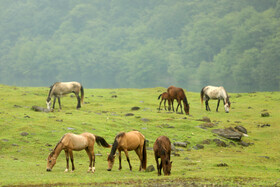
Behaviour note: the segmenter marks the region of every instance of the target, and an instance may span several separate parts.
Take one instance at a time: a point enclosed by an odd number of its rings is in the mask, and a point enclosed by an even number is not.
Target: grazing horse
[[[61,106],[60,97],[62,97],[64,95],[71,93],[74,93],[76,96],[78,102],[77,107],[77,109],[81,108],[81,103],[83,103],[84,97],[84,90],[82,85],[78,82],[55,82],[50,88],[49,94],[46,101],[48,111],[49,109],[50,111],[51,101],[51,97],[54,97],[53,107],[52,107],[54,110],[56,99],[57,98],[58,98],[59,106],[61,110]],[[80,99],[79,92],[81,92],[81,97]]]
[[[140,160],[140,164],[139,171],[142,169],[146,170],[147,158],[145,136],[138,131],[131,131],[126,133],[124,132],[119,133],[115,138],[110,154],[108,154],[108,171],[111,171],[114,163],[116,150],[120,151],[119,152],[119,170],[123,169],[122,168],[121,163],[121,151],[124,151],[129,165],[130,171],[132,171],[132,167],[130,163],[130,160],[128,155],[128,151],[130,151],[135,150],[135,151],[138,156]]]
[[[203,99],[205,100],[206,110],[209,111],[210,111],[210,108],[208,102],[211,99],[218,100],[216,111],[218,112],[218,111],[220,100],[223,100],[224,104],[224,108],[226,113],[228,113],[231,104],[229,100],[229,97],[226,91],[223,86],[218,87],[210,86],[206,86],[202,88],[200,96],[201,102],[203,106]]]
[[[161,104],[164,99],[164,107],[166,111],[166,100],[168,100],[168,93],[166,92],[164,92],[158,96],[158,101],[161,97],[161,100],[159,106],[159,112],[160,110]]]
[[[183,99],[184,106],[184,110],[187,115],[189,115],[189,111],[190,107],[183,89],[177,87],[171,86],[167,88],[168,98],[168,103],[169,105],[168,110],[170,111],[172,104],[172,108],[174,112],[174,108],[173,103],[175,98],[176,99],[178,103],[176,110],[177,113],[178,109],[179,105],[181,109],[181,113],[183,114],[181,102]]]
[[[170,162],[171,148],[171,143],[168,137],[164,136],[161,136],[156,139],[156,140],[153,147],[155,159],[157,164],[158,175],[160,176],[161,174],[161,169],[163,169],[164,175],[169,175],[171,174],[171,170],[172,162]],[[161,159],[161,163],[159,164],[158,160],[159,158]]]
[[[66,151],[65,152],[66,160],[66,167],[65,172],[69,172],[69,154],[71,159],[72,165],[72,173],[75,169],[74,165],[73,152],[71,151],[79,151],[85,149],[88,155],[89,159],[89,168],[88,172],[90,172],[94,173],[95,169],[95,163],[94,144],[96,141],[99,146],[101,145],[108,148],[111,147],[106,141],[105,139],[99,136],[86,132],[79,135],[74,134],[70,133],[65,134],[57,144],[53,151],[50,154],[47,159],[47,171],[51,171],[55,164],[58,157],[62,150]]]

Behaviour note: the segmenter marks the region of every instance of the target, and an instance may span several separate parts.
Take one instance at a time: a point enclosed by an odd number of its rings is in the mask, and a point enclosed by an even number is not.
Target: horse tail
[[[112,146],[108,144],[104,138],[96,135],[95,136],[96,143],[100,146],[101,144],[103,147],[107,147],[108,148]]]
[[[203,87],[200,93],[200,98],[202,106],[203,105],[203,101],[204,93],[204,88],[206,87]]]
[[[158,101],[162,95],[161,93],[158,97]]]
[[[146,169],[147,162],[147,158],[146,145],[146,140],[144,139],[143,151],[142,154],[143,154],[142,157],[142,162],[141,160],[142,164],[142,168],[145,169]]]
[[[81,92],[81,103],[84,104],[84,90],[82,84],[81,86],[81,90],[80,88]]]

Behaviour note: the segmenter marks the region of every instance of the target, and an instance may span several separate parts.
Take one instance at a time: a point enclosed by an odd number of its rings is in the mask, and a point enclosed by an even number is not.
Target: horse
[[[61,106],[60,97],[62,97],[64,95],[71,93],[74,93],[76,96],[78,102],[77,107],[77,109],[81,108],[81,103],[83,103],[84,97],[84,90],[82,85],[78,82],[55,82],[50,88],[50,89],[46,102],[48,111],[49,109],[50,111],[51,101],[51,97],[54,97],[53,107],[52,107],[54,110],[56,99],[57,98],[58,98],[59,106],[61,110]],[[81,92],[81,97],[80,99],[79,92]]]
[[[164,136],[161,136],[156,139],[156,140],[153,147],[155,159],[157,164],[158,176],[162,175],[161,174],[161,169],[163,169],[164,175],[170,175],[171,173],[172,162],[170,161],[171,149],[171,143],[168,137]],[[158,160],[159,158],[161,159],[161,163],[159,164]]]
[[[168,109],[170,112],[171,108],[171,104],[174,112],[174,108],[173,103],[175,98],[176,99],[178,103],[176,110],[177,113],[178,109],[179,105],[181,109],[181,113],[183,114],[181,102],[182,100],[184,104],[184,110],[186,114],[186,115],[190,115],[189,114],[190,107],[183,89],[173,86],[169,86],[167,90],[168,96],[168,102],[169,106]]]
[[[115,138],[110,154],[108,154],[108,167],[107,171],[111,171],[114,163],[116,150],[120,151],[119,152],[119,170],[123,169],[122,168],[121,163],[121,151],[124,151],[129,165],[130,171],[132,171],[132,167],[130,163],[130,160],[128,155],[128,151],[136,150],[135,151],[137,155],[140,160],[140,164],[139,171],[141,171],[141,169],[146,169],[147,159],[146,144],[144,135],[142,134],[138,131],[131,131],[126,133],[124,132],[119,133]]]
[[[166,111],[166,100],[168,100],[168,93],[166,92],[164,92],[158,96],[158,101],[161,97],[161,100],[159,106],[159,112],[160,110],[161,104],[164,99],[164,107]]]
[[[211,111],[209,106],[208,101],[211,99],[218,100],[216,111],[217,113],[218,111],[220,100],[223,100],[224,104],[224,108],[226,113],[228,113],[230,108],[231,104],[229,100],[229,97],[226,91],[223,86],[218,87],[212,86],[207,86],[203,87],[200,94],[201,103],[203,106],[203,100],[205,100],[206,110],[207,111]]]
[[[94,173],[95,171],[95,162],[94,145],[96,141],[99,146],[103,145],[101,146],[108,148],[112,146],[108,144],[105,139],[99,136],[86,132],[79,135],[73,134],[74,133],[69,133],[65,134],[57,144],[54,149],[49,155],[47,159],[47,167],[46,171],[51,171],[55,164],[58,157],[62,150],[66,151],[65,152],[66,160],[66,167],[65,172],[69,172],[69,155],[70,155],[72,166],[72,173],[75,169],[74,164],[73,152],[71,151],[80,151],[84,149],[85,149],[88,155],[89,159],[89,168],[88,172],[90,172]]]

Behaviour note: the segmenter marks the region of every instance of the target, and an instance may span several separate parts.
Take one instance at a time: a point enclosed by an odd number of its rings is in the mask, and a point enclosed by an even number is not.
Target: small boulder
[[[140,110],[140,107],[132,107],[131,110],[135,111]]]
[[[26,136],[30,134],[27,132],[23,132],[22,131],[21,136]]]
[[[155,167],[153,165],[149,165],[146,169],[146,170],[144,171],[149,172],[155,171]]]
[[[269,117],[271,115],[267,112],[263,112],[265,113],[261,113],[261,117]]]

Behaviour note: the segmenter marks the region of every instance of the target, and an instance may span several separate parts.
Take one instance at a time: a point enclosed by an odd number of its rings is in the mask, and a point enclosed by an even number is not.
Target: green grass
[[[35,185],[54,184],[62,186],[69,184],[76,185],[86,184],[111,185],[132,185],[171,184],[180,186],[186,184],[211,184],[228,186],[245,185],[249,186],[260,185],[280,185],[280,151],[279,146],[280,122],[280,92],[244,93],[238,94],[230,93],[232,105],[230,113],[225,113],[221,105],[219,111],[215,113],[216,101],[210,101],[211,112],[207,112],[201,105],[198,93],[186,92],[190,105],[190,116],[157,110],[159,103],[158,97],[166,88],[128,89],[85,89],[85,103],[80,110],[75,110],[76,98],[68,96],[62,97],[62,110],[58,110],[58,104],[54,112],[44,113],[31,110],[32,105],[44,107],[49,88],[27,87],[17,87],[0,85],[0,185]],[[172,141],[189,141],[190,145],[177,153],[181,156],[170,156],[173,163],[171,175],[167,177],[163,176],[158,177],[156,172],[138,172],[139,160],[134,152],[129,152],[133,170],[130,171],[124,155],[122,153],[122,171],[118,171],[118,159],[111,172],[106,171],[107,167],[107,154],[111,150],[95,145],[95,152],[103,155],[96,157],[96,172],[92,174],[86,172],[88,168],[88,159],[86,151],[74,152],[74,157],[76,169],[74,173],[63,173],[66,165],[64,153],[60,155],[52,172],[46,172],[46,159],[51,150],[65,133],[70,132],[76,133],[89,132],[104,137],[109,143],[113,142],[115,135],[121,131],[129,131],[135,129],[141,131],[149,142],[151,148],[156,138],[161,135],[167,135]],[[202,122],[197,120],[206,116],[217,124],[216,128],[222,128],[231,126],[242,125],[248,130],[249,137],[242,137],[243,141],[255,144],[248,147],[239,145],[228,147],[219,147],[213,142],[199,151],[192,148],[197,144],[201,144],[202,140],[219,138],[227,143],[231,142],[214,135],[210,129],[205,130],[198,127]],[[148,165],[156,165],[152,150],[148,150]],[[260,117],[263,109],[270,113],[270,117]],[[139,111],[130,111],[133,106],[141,107]],[[216,167],[221,163],[226,163],[229,167]],[[21,132],[29,132],[28,136],[21,136]],[[270,127],[258,127],[263,124],[270,124]],[[167,128],[162,124],[167,124],[176,128]],[[128,113],[133,113],[135,116],[124,116]],[[141,121],[145,117],[149,122]],[[112,95],[117,95],[117,98],[112,98]]]

